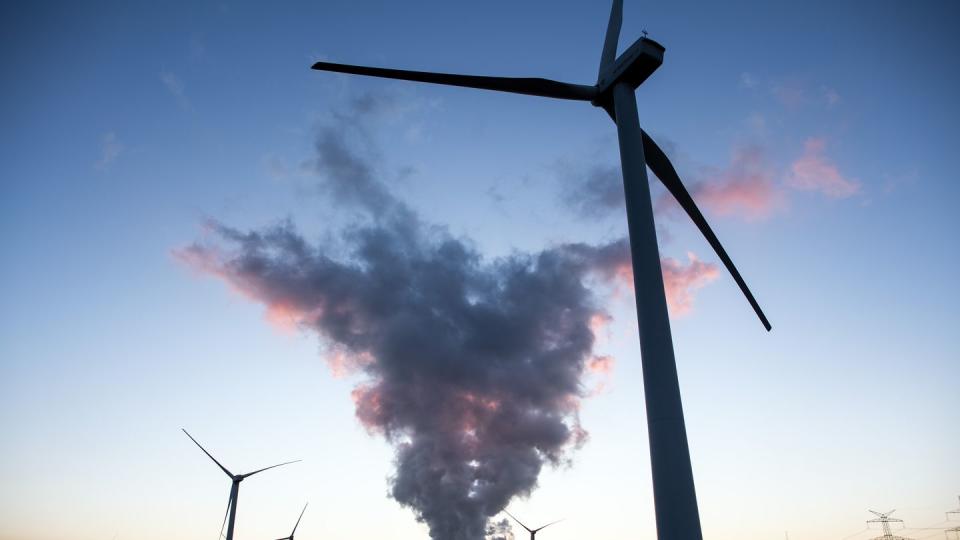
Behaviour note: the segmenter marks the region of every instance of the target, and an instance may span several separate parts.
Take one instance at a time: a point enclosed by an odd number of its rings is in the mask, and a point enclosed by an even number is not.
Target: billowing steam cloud
[[[351,369],[364,377],[353,391],[357,416],[370,432],[385,437],[395,448],[396,471],[391,480],[391,495],[427,524],[433,539],[462,540],[510,537],[504,523],[487,524],[514,496],[530,494],[544,465],[560,465],[587,436],[578,419],[579,402],[587,393],[581,381],[588,369],[609,368],[609,359],[593,356],[593,325],[608,318],[588,284],[622,278],[630,257],[624,240],[605,245],[569,244],[490,261],[484,259],[469,242],[426,224],[378,180],[370,162],[361,158],[343,135],[361,122],[357,117],[344,116],[318,133],[315,166],[326,194],[363,215],[360,223],[342,232],[333,244],[311,245],[288,221],[261,231],[244,232],[213,221],[214,241],[194,244],[175,253],[190,265],[217,276],[266,306],[268,310],[319,334],[335,369]],[[370,103],[359,101],[353,112],[364,111]]]
[[[470,243],[426,224],[377,180],[370,164],[359,156],[343,138],[344,120],[319,132],[315,167],[329,196],[366,214],[368,219],[342,233],[339,246],[310,245],[289,222],[260,231],[245,232],[214,222],[215,242],[195,244],[177,252],[181,259],[224,280],[277,313],[319,333],[336,365],[360,371],[365,377],[353,392],[358,419],[372,432],[384,436],[396,448],[396,471],[391,480],[391,495],[427,523],[432,539],[475,540],[488,536],[505,537],[503,524],[488,525],[488,519],[502,510],[514,496],[528,494],[535,487],[542,466],[562,464],[571,450],[586,440],[578,419],[578,406],[585,393],[581,380],[593,356],[592,320],[603,313],[586,281],[613,277],[629,260],[624,241],[598,247],[582,244],[561,245],[532,254],[485,261]]]

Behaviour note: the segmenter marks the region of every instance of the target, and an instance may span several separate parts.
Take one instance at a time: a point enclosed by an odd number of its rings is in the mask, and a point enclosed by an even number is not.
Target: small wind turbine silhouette
[[[232,484],[223,523],[221,529],[221,535],[222,537],[224,524],[227,526],[226,540],[233,540],[233,535],[236,516],[238,495],[240,482],[249,477],[261,472],[284,465],[298,462],[301,460],[290,461],[267,467],[248,473],[235,475],[228,470],[200,445],[183,427],[182,430],[210,459],[214,461],[225,474],[231,478]]]
[[[623,0],[613,0],[596,83],[590,86],[537,78],[511,78],[412,71],[322,62],[314,63],[312,69],[473,88],[577,101],[587,101],[604,109],[617,125],[638,317],[655,508],[658,536],[662,540],[700,540],[702,536],[672,341],[646,168],[650,168],[696,225],[728,270],[768,332],[771,326],[756,300],[677,174],[667,156],[639,124],[635,91],[663,62],[664,47],[644,35],[618,57],[616,53],[622,21]]]
[[[277,539],[275,540],[294,540],[294,536],[295,532],[304,513],[308,504],[307,502],[304,507],[294,527],[289,536]]]
[[[531,529],[521,522],[520,520],[504,509],[504,512],[520,525],[522,527],[530,533],[530,540],[535,540],[535,536],[537,532],[549,526],[557,523],[563,520],[562,519],[547,524],[540,527],[536,529]]]

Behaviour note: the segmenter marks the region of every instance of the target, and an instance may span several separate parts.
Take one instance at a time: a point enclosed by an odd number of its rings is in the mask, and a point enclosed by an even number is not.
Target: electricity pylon
[[[945,530],[945,535],[947,539],[960,540],[960,526],[959,526],[948,529]],[[951,511],[946,512],[947,521],[952,521],[955,519],[950,515],[955,515],[960,519],[960,506],[956,509]],[[960,496],[957,497],[960,499]],[[952,535],[949,533],[953,533]]]
[[[888,517],[896,510],[891,510],[884,513],[868,510],[878,517],[867,521],[868,528],[871,523],[880,523],[884,534],[881,536],[875,537],[870,540],[913,540],[895,535],[893,535],[890,523],[903,523],[902,519]]]

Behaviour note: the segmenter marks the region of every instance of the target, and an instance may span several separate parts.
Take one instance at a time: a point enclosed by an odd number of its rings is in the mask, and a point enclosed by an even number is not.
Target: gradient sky
[[[179,262],[173,252],[204,236],[208,217],[245,230],[291,218],[308,237],[319,239],[351,221],[318,191],[309,166],[316,129],[365,95],[391,103],[374,121],[371,148],[381,159],[383,181],[427,220],[468,238],[489,258],[566,242],[611,240],[626,230],[622,211],[582,216],[568,204],[571,185],[617,164],[615,128],[603,112],[585,104],[311,72],[315,60],[506,76],[540,76],[586,84],[594,82],[609,5],[596,1],[376,2],[353,0],[278,5],[221,3],[4,3],[0,10],[0,56],[6,72],[0,92],[0,229],[5,245],[0,284],[0,539],[211,539],[220,522],[230,482],[178,431],[185,426],[227,466],[242,471],[300,457],[305,461],[246,481],[241,489],[238,540],[286,535],[304,501],[310,500],[299,538],[426,538],[426,528],[386,496],[393,450],[356,421],[349,393],[359,378],[332,376],[313,334],[268,322],[263,306]],[[666,148],[774,325],[767,335],[727,274],[703,276],[687,314],[673,313],[674,338],[705,538],[855,540],[869,537],[867,511],[897,508],[914,538],[934,537],[960,492],[960,307],[956,157],[960,124],[957,2],[628,2],[620,48],[627,47],[644,29],[667,48],[664,64],[637,92],[641,122]],[[628,295],[608,298],[614,320],[597,349],[617,358],[612,374],[586,381],[597,394],[584,401],[581,418],[591,437],[569,467],[545,471],[533,496],[510,507],[533,523],[568,518],[542,534],[550,538],[655,538],[634,310]],[[658,216],[663,253],[686,266],[688,251],[710,265],[718,261],[688,220],[664,203]]]

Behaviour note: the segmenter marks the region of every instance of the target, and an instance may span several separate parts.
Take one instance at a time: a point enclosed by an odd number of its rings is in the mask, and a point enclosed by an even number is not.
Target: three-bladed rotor
[[[568,100],[590,101],[593,105],[603,108],[613,120],[617,121],[612,89],[621,82],[635,88],[659,67],[663,61],[664,47],[652,39],[641,37],[618,57],[616,53],[622,20],[623,0],[614,0],[606,35],[596,84],[589,86],[539,78],[511,78],[414,71],[323,62],[316,62],[311,69],[318,70],[497,91]],[[649,134],[641,129],[643,152],[647,164],[687,214],[707,240],[737,284],[765,328],[769,331],[771,326],[751,291],[682,182],[671,162]]]
[[[564,519],[554,521],[535,529],[532,529],[528,527],[517,518],[504,508],[504,512],[520,525],[522,527],[530,533],[530,539],[534,540],[537,532],[551,525],[558,523]]]
[[[297,528],[309,503],[306,503],[292,530],[290,536],[281,538],[275,540],[294,540],[294,535]]]
[[[215,458],[194,438],[185,429],[181,428],[183,432],[232,480],[232,484],[222,525],[220,536],[223,536],[223,528],[228,525],[226,539],[233,540],[233,532],[236,515],[237,502],[239,491],[239,485],[244,479],[264,471],[285,465],[295,463],[302,460],[290,461],[262,468],[248,473],[240,474],[233,474]]]

